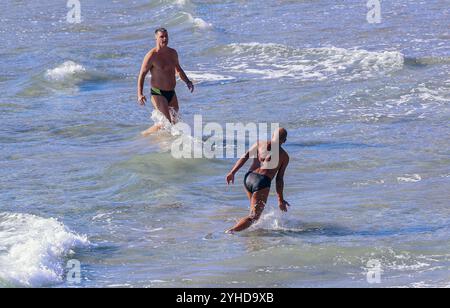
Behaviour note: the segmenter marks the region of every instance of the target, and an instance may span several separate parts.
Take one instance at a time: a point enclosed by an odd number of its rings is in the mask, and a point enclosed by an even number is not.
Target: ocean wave
[[[23,86],[23,90],[17,94],[20,96],[31,97],[46,95],[54,91],[74,90],[78,90],[82,89],[89,90],[95,89],[98,85],[118,78],[118,75],[101,73],[94,70],[87,69],[82,65],[72,61],[65,61],[65,62],[38,75],[31,78],[28,85]]]
[[[188,26],[198,30],[209,30],[215,28],[212,24],[207,22],[201,18],[197,17],[195,17],[191,14],[186,12],[181,12],[179,13],[178,13],[169,21],[167,25],[170,27],[174,27],[180,25],[188,25]]]
[[[423,101],[439,102],[442,103],[450,102],[450,92],[448,88],[449,87],[433,87],[424,83],[423,83],[419,85],[419,86],[412,90],[413,95],[415,95],[421,99]]]
[[[431,81],[426,83],[421,83],[417,85],[407,93],[401,95],[397,98],[390,98],[375,104],[379,113],[392,119],[396,118],[396,119],[400,118],[404,119],[409,116],[416,118],[425,118],[441,112],[447,106],[450,101],[450,93],[447,87],[440,82]],[[407,182],[404,177],[400,177],[400,182]]]
[[[396,71],[402,69],[404,64],[404,57],[400,52],[392,51],[373,52],[359,49],[346,49],[333,47],[300,49],[278,44],[247,43],[243,44],[231,44],[210,49],[205,52],[214,54],[223,59],[219,65],[224,69],[230,68],[235,72],[245,73],[259,76],[264,79],[289,78],[304,80],[344,79],[349,81],[357,79],[367,79],[385,73]]]
[[[197,84],[210,83],[224,82],[228,82],[237,79],[234,77],[230,76],[226,76],[212,73],[196,71],[186,71],[187,75]]]
[[[193,24],[195,28],[203,30],[208,30],[213,28],[213,25],[200,18],[196,17],[194,17],[190,14],[188,12],[189,21]]]
[[[102,82],[115,79],[117,76],[109,74],[107,75],[94,70],[89,70],[80,64],[72,61],[66,61],[58,66],[52,69],[47,70],[45,74],[45,79],[54,84],[59,84],[76,85],[85,82]]]
[[[379,86],[369,89],[366,88],[358,89],[349,95],[337,96],[338,110],[332,111],[340,115],[344,114],[358,121],[373,123],[396,123],[399,121],[410,121],[432,117],[443,112],[447,108],[450,101],[450,84],[438,79],[431,79],[426,82],[419,82],[413,86],[407,88],[384,85]]]
[[[67,61],[55,68],[47,70],[46,74],[45,75],[49,80],[54,81],[63,81],[69,78],[72,78],[76,76],[83,75],[86,73],[86,69],[83,66],[72,61]]]
[[[0,281],[10,286],[38,287],[52,285],[63,282],[64,270],[64,258],[70,255],[73,248],[84,246],[89,243],[86,237],[71,232],[61,223],[54,219],[47,219],[32,215],[25,214],[5,213],[0,213]]]
[[[175,0],[174,2],[176,6],[180,7],[184,7],[188,5],[191,2],[188,0]]]

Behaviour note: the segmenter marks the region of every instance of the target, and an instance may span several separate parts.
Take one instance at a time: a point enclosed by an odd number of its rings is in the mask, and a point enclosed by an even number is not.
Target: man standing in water
[[[170,123],[175,124],[176,119],[171,116],[171,108],[178,114],[179,108],[177,97],[175,92],[176,80],[176,72],[187,85],[192,94],[194,90],[194,85],[188,78],[179,63],[178,54],[176,50],[168,47],[169,38],[167,30],[163,28],[160,28],[155,31],[156,47],[151,50],[145,57],[143,61],[138,80],[138,101],[141,106],[145,106],[147,99],[143,94],[145,78],[149,71],[151,72],[151,99],[155,109],[159,111],[168,119]],[[147,136],[161,129],[162,124],[156,124],[141,134]]]
[[[240,220],[234,227],[225,232],[228,233],[240,232],[248,228],[259,219],[266,205],[270,190],[272,180],[276,175],[276,188],[280,210],[287,213],[287,207],[291,206],[284,199],[283,193],[284,187],[284,175],[289,162],[289,157],[287,153],[281,146],[287,139],[287,131],[283,128],[281,128],[273,134],[272,140],[263,142],[259,141],[238,161],[232,170],[226,177],[227,184],[234,183],[235,174],[239,171],[250,158],[254,158],[249,171],[245,176],[244,181],[244,186],[251,204],[250,205],[251,210],[249,215]],[[276,152],[275,145],[279,149],[278,162],[271,161],[274,157],[272,149]]]

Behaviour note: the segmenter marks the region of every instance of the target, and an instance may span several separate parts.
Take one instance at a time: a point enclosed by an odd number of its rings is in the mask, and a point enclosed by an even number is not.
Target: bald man
[[[237,162],[232,170],[226,177],[226,181],[228,185],[233,184],[235,175],[251,157],[253,160],[252,164],[244,179],[244,186],[248,197],[250,201],[250,214],[242,219],[232,228],[225,232],[228,233],[240,232],[246,229],[259,220],[267,202],[270,190],[272,180],[276,177],[276,188],[280,210],[286,213],[289,206],[288,202],[284,200],[283,192],[284,188],[284,178],[285,172],[289,163],[289,156],[285,150],[281,147],[287,140],[287,131],[283,128],[281,128],[273,134],[272,140],[266,141],[259,141]],[[274,146],[278,147],[279,155],[273,155]],[[273,157],[279,158],[277,162],[272,160]]]

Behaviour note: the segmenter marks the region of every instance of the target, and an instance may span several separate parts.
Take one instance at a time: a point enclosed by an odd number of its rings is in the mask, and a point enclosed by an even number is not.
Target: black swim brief
[[[248,191],[253,194],[254,193],[261,190],[272,187],[271,186],[271,180],[269,177],[250,171],[245,175],[244,181],[244,185],[247,190]]]
[[[175,91],[164,91],[154,87],[152,87],[151,90],[151,95],[158,96],[162,96],[166,98],[168,103],[170,103],[175,95],[176,94]]]

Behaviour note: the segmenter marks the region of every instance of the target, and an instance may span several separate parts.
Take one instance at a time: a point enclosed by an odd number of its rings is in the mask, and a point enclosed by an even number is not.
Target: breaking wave
[[[89,243],[86,237],[72,232],[66,228],[63,224],[52,218],[48,219],[28,214],[0,213],[0,285],[11,286],[39,287],[57,284],[63,282],[64,270],[64,259],[71,254],[75,248],[87,245]]]
[[[302,80],[317,80],[340,79],[348,80],[367,79],[378,75],[396,71],[402,69],[404,65],[404,57],[400,52],[392,51],[373,52],[359,49],[346,49],[333,47],[300,49],[278,44],[244,43],[246,44],[231,44],[210,49],[206,52],[216,54],[222,61],[218,64],[225,70],[230,69],[234,72],[244,73],[255,76],[259,76],[263,79],[290,78]]]

